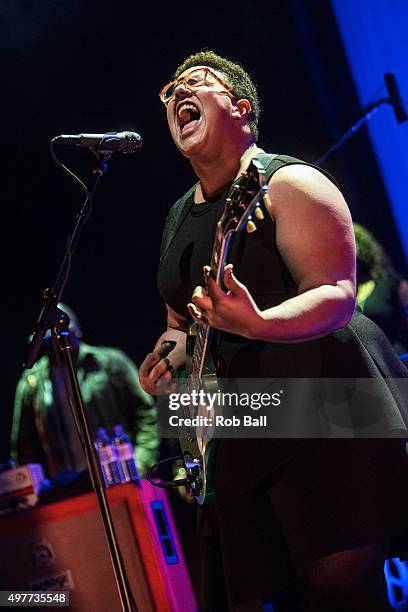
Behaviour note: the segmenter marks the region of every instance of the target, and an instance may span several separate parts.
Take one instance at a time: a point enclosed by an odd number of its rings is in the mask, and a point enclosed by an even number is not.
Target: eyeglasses
[[[217,83],[223,87],[227,95],[232,98],[236,98],[229,86],[208,67],[203,68],[194,68],[183,76],[169,83],[162,88],[159,93],[160,98],[166,107],[169,105],[175,94],[175,90],[178,85],[182,83],[191,90],[194,90],[205,85],[213,85]]]

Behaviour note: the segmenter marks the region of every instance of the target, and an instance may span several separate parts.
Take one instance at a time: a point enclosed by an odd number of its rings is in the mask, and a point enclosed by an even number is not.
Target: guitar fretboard
[[[191,360],[191,366],[189,374],[189,379],[199,380],[202,375],[203,368],[209,336],[210,328],[208,324],[204,323],[203,324],[197,325],[196,338]],[[221,276],[220,272],[223,267],[222,257],[222,253],[225,252],[225,238],[222,233],[218,225],[214,242],[210,264],[212,276],[216,279],[217,283],[221,284]]]
[[[259,205],[258,198],[263,193],[264,198],[267,190],[264,180],[264,170],[261,163],[257,160],[252,160],[248,170],[243,172],[237,183],[233,184],[229,195],[226,200],[224,212],[217,226],[210,263],[211,273],[218,285],[222,285],[225,264],[232,233],[242,228],[245,223],[251,219],[251,211]],[[203,375],[206,353],[210,340],[211,328],[205,322],[196,325],[196,336],[188,376],[192,385],[194,381],[199,381]]]

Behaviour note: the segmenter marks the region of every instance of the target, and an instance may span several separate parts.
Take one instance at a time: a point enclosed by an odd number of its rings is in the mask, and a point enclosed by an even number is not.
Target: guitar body
[[[210,266],[212,275],[221,287],[229,248],[230,240],[234,232],[240,231],[245,228],[250,234],[257,229],[251,214],[259,221],[265,217],[259,202],[268,200],[267,187],[264,180],[264,169],[259,160],[253,159],[248,168],[233,185],[227,198],[224,212],[217,226]],[[184,409],[185,417],[207,416],[212,417],[212,427],[180,428],[179,439],[190,491],[200,506],[214,500],[213,472],[216,454],[216,441],[214,437],[215,423],[215,411],[202,403],[197,407],[192,405]],[[192,323],[187,336],[187,354],[185,380],[185,392],[203,392],[214,396],[219,392],[214,355],[216,331],[204,323],[200,324]]]
[[[204,444],[200,443],[198,435],[191,435],[184,429],[179,431],[179,441],[186,470],[192,480],[190,488],[192,494],[197,502],[201,505],[211,503],[214,499],[213,474],[213,466],[215,462],[216,448],[216,439],[211,439]],[[200,387],[207,393],[216,394],[219,389],[216,373],[215,360],[211,350],[209,350],[206,355],[204,363],[203,374],[200,380]],[[183,372],[182,378],[188,379],[188,373],[192,370],[191,362],[194,352],[194,348],[196,340],[196,325],[194,322],[190,327],[187,337],[186,350],[186,359],[187,371]],[[212,334],[212,330],[210,330],[210,339]]]
[[[216,452],[216,440],[214,439],[208,442],[203,455],[195,439],[179,437],[179,441],[182,454],[184,458],[185,468],[190,477],[194,479],[189,488],[196,501],[201,505],[211,503],[214,499],[213,475]],[[194,483],[197,482],[197,491],[196,493]]]

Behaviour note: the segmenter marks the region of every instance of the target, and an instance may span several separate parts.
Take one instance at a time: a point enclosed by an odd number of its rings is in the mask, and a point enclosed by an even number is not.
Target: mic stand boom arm
[[[314,163],[319,166],[324,161],[333,153],[355,132],[361,127],[382,104],[390,104],[393,108],[395,117],[398,123],[402,123],[408,120],[408,115],[404,106],[403,100],[401,96],[395,74],[390,72],[384,73],[385,86],[388,92],[388,97],[381,98],[365,107],[360,119],[325,153]]]
[[[59,161],[53,150],[54,138],[51,142],[50,148],[52,157],[57,164],[77,181],[85,191],[86,195],[85,201],[78,215],[75,227],[72,233],[67,240],[67,249],[56,280],[51,290],[45,289],[43,296],[46,301],[44,306],[39,316],[31,341],[26,361],[23,366],[26,368],[32,368],[37,358],[42,342],[47,330],[51,329],[55,318],[57,305],[61,299],[62,293],[67,282],[71,264],[72,255],[74,254],[81,232],[91,213],[92,209],[92,200],[101,177],[105,174],[108,167],[108,161],[111,153],[95,153],[99,162],[99,166],[94,172],[96,179],[90,192],[81,180]]]
[[[85,408],[77,377],[76,369],[73,362],[69,329],[69,317],[57,307],[69,275],[72,255],[76,248],[81,231],[91,213],[93,196],[100,179],[106,172],[110,155],[96,153],[99,163],[99,168],[94,171],[97,177],[90,193],[82,182],[87,194],[85,202],[78,216],[74,230],[67,242],[67,250],[53,288],[44,292],[44,298],[46,302],[40,314],[29,349],[25,367],[30,369],[36,360],[44,336],[47,330],[51,330],[63,362],[68,372],[72,394],[68,394],[69,402],[78,434],[84,451],[93,488],[96,494],[105,533],[123,612],[138,612],[130,590],[107,499],[102,472],[96,451],[91,438],[86,416]],[[59,165],[66,169],[53,155]]]
[[[319,166],[331,155],[336,151],[376,112],[381,105],[386,103],[390,103],[390,98],[382,98],[367,106],[363,111],[362,115],[359,120],[348,129],[319,159],[314,162],[315,165]]]

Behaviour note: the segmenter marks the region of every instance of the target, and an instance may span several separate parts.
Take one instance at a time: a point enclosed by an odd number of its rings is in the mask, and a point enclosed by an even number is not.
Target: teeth
[[[191,111],[197,114],[198,110],[195,105],[194,105],[190,103],[184,103],[180,105],[177,112],[179,118],[181,118],[181,114],[186,111],[188,112]]]

